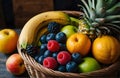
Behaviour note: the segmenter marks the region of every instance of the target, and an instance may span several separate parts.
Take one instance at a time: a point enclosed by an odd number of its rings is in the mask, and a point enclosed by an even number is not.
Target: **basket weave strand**
[[[98,78],[107,77],[111,74],[119,70],[120,68],[120,59],[118,59],[118,61],[113,64],[103,68],[102,69],[87,73],[68,73],[57,71],[55,71],[51,69],[46,68],[40,64],[35,61],[31,56],[27,54],[28,53],[22,50],[21,49],[20,45],[19,44],[19,40],[17,46],[18,50],[19,54],[20,54],[24,61],[26,69],[27,69],[28,73],[31,78],[92,78],[90,77],[94,78]],[[74,16],[78,16],[78,17],[84,14],[81,13],[83,12],[73,11],[62,11],[70,15]]]

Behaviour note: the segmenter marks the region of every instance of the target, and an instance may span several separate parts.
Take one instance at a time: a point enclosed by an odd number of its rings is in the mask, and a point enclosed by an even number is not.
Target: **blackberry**
[[[59,24],[55,22],[50,22],[48,25],[48,32],[51,33],[58,33],[60,30],[60,24]]]
[[[28,45],[26,49],[27,53],[31,56],[33,57],[37,54],[38,50],[38,47],[34,47],[33,45]]]

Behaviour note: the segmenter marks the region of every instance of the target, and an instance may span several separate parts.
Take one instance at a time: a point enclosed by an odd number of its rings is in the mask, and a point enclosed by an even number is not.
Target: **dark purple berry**
[[[59,24],[55,22],[50,22],[48,25],[48,32],[51,33],[58,33],[60,30],[60,24]]]
[[[55,40],[55,34],[53,33],[49,33],[46,38],[47,43],[49,40]]]
[[[72,60],[76,62],[78,65],[80,63],[82,58],[80,54],[81,53],[73,53],[72,56]]]
[[[58,71],[62,72],[66,72],[66,66],[61,65],[58,67]]]
[[[40,38],[40,42],[43,44],[47,43],[46,40],[46,35],[42,35]]]
[[[65,34],[66,33],[60,32],[56,34],[55,39],[60,43],[66,43],[67,38]]]
[[[37,62],[41,64],[43,64],[43,61],[45,57],[42,55],[38,57]]]
[[[58,52],[54,52],[52,55],[53,58],[57,59]]]
[[[72,61],[71,61],[67,63],[66,66],[66,71],[69,72],[75,72],[73,73],[77,72],[78,68],[78,66],[76,62]]]
[[[52,54],[53,53],[48,50],[47,49],[44,53],[44,57],[48,57],[49,55],[49,58]]]
[[[44,53],[47,49],[47,44],[42,44],[40,47],[40,55],[43,55]]]
[[[35,57],[35,56],[38,52],[38,47],[36,47],[32,45],[28,45],[26,49],[26,51],[30,56]]]
[[[60,47],[60,51],[67,51],[66,44],[59,43]]]

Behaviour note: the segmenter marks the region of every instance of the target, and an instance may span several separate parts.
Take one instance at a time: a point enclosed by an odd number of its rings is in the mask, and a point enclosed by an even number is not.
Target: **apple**
[[[97,60],[92,57],[84,57],[83,60],[83,62],[78,65],[79,71],[83,73],[89,72],[93,71],[98,70],[101,68],[100,64],[96,61]]]
[[[68,25],[64,26],[61,30],[62,33],[63,31],[66,35],[68,39],[72,34],[73,34],[77,32],[77,27],[72,25]]]
[[[9,57],[8,58],[6,62],[6,67],[7,71],[15,75],[20,75],[24,73],[26,69],[25,68],[24,62],[20,55],[18,53],[14,53],[16,54],[13,54]]]
[[[68,50],[70,53],[74,53],[79,52],[82,56],[86,56],[90,51],[91,45],[91,41],[87,35],[80,33],[76,33],[72,35],[67,39],[66,44],[66,46]]]
[[[14,53],[12,52],[16,49],[17,45],[18,37],[19,37],[16,31],[12,29],[2,29],[0,32],[0,52],[3,53],[7,54]]]

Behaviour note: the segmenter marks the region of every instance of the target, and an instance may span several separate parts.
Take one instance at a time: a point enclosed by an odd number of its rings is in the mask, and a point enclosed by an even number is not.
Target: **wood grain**
[[[16,27],[21,28],[22,28],[27,21],[32,17],[37,14],[41,13],[41,12],[53,10],[53,0],[43,0],[45,1],[41,0],[13,0],[13,7],[15,18],[15,23]]]

